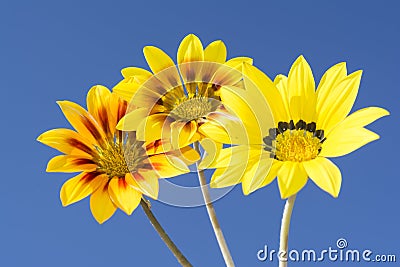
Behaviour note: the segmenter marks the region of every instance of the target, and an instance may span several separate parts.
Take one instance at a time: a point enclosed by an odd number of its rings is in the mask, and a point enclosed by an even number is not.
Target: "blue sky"
[[[343,176],[342,189],[338,199],[334,199],[309,182],[299,195],[294,210],[289,244],[290,248],[303,249],[312,248],[320,250],[335,246],[337,238],[346,238],[351,249],[369,249],[380,254],[396,254],[399,262],[400,222],[398,192],[400,185],[398,166],[399,100],[400,20],[398,15],[399,5],[396,0],[379,4],[375,1],[203,1],[199,2],[177,1],[137,1],[1,1],[0,6],[0,81],[3,94],[0,109],[2,115],[2,184],[0,188],[0,266],[179,266],[155,232],[140,208],[129,217],[119,211],[105,224],[99,226],[91,216],[87,199],[66,208],[62,207],[59,198],[59,188],[71,175],[45,173],[46,162],[57,152],[36,142],[36,137],[45,130],[68,125],[56,104],[56,100],[70,100],[83,104],[88,89],[97,83],[111,87],[120,80],[120,69],[127,66],[147,67],[141,50],[146,45],[157,45],[174,57],[181,39],[188,33],[196,33],[205,44],[220,38],[227,44],[229,57],[245,55],[254,58],[254,64],[272,77],[279,73],[287,73],[291,64],[299,54],[303,54],[312,66],[315,76],[318,80],[327,68],[340,61],[347,61],[349,71],[364,69],[361,87],[353,110],[373,105],[387,108],[392,115],[376,122],[368,128],[380,134],[381,139],[349,155],[332,160],[341,168]],[[237,266],[277,266],[276,262],[259,262],[255,253],[265,245],[277,249],[281,214],[284,203],[279,196],[276,182],[246,197],[242,195],[241,188],[237,187],[215,204],[223,230]],[[153,201],[153,210],[167,231],[194,266],[224,266],[204,207],[178,208]],[[344,263],[290,263],[294,266],[342,266]],[[352,263],[351,266],[378,266],[373,263]],[[193,174],[176,179],[197,179]],[[379,266],[397,266],[387,263]]]

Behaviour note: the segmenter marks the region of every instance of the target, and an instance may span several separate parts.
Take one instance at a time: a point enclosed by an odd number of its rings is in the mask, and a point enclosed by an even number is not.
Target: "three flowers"
[[[227,51],[223,41],[215,41],[204,48],[198,37],[191,33],[182,40],[177,53],[177,64],[162,50],[153,46],[146,46],[143,51],[151,72],[141,68],[129,67],[122,70],[123,78],[111,91],[103,86],[95,86],[89,90],[87,97],[87,110],[73,102],[65,101],[58,102],[65,116],[74,129],[56,129],[48,131],[38,137],[39,141],[60,151],[64,155],[56,156],[48,162],[47,172],[81,172],[63,184],[60,195],[63,206],[70,205],[90,195],[90,208],[95,219],[101,224],[111,217],[118,208],[130,215],[139,204],[144,194],[156,200],[159,192],[158,179],[172,177],[189,172],[189,165],[196,163],[200,169],[215,168],[210,185],[214,187],[224,187],[241,183],[245,195],[269,184],[276,178],[282,198],[288,198],[298,193],[310,179],[323,190],[335,197],[339,194],[342,179],[340,169],[327,158],[345,155],[380,137],[363,127],[390,113],[379,107],[364,108],[349,115],[357,95],[362,72],[358,71],[348,74],[345,63],[339,63],[327,70],[317,86],[310,67],[303,56],[297,57],[287,76],[278,74],[273,81],[253,64],[253,60],[244,56],[227,60]],[[202,156],[199,149],[193,149],[193,144],[201,144],[205,152]]]

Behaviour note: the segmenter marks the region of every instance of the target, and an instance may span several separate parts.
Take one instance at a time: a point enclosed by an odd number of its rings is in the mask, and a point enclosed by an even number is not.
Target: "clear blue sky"
[[[387,108],[392,114],[368,127],[381,135],[381,139],[347,156],[335,159],[343,174],[342,189],[338,199],[334,199],[309,182],[299,195],[294,210],[289,244],[291,248],[304,249],[309,248],[322,249],[335,246],[336,239],[343,237],[347,239],[350,248],[370,249],[377,253],[395,253],[400,262],[399,241],[400,237],[399,192],[399,98],[400,22],[398,1],[270,1],[179,1],[1,1],[0,6],[0,71],[2,128],[0,206],[0,266],[178,266],[174,258],[160,240],[140,208],[129,217],[119,211],[105,224],[99,226],[91,216],[87,199],[67,208],[62,208],[59,198],[59,190],[63,182],[72,175],[45,173],[46,162],[57,152],[36,142],[36,137],[45,130],[68,125],[54,101],[67,99],[83,104],[88,89],[96,83],[112,87],[120,78],[120,69],[127,66],[147,67],[142,54],[142,46],[155,44],[174,56],[181,39],[188,33],[196,33],[205,44],[220,38],[227,44],[229,57],[245,55],[255,58],[255,64],[271,76],[288,72],[289,67],[299,54],[304,54],[318,80],[329,66],[341,61],[347,61],[349,70],[363,69],[364,73],[359,94],[354,109],[374,105]],[[277,249],[281,214],[284,201],[279,198],[277,183],[244,197],[239,186],[215,204],[219,218],[237,266],[277,266],[275,262],[257,262],[256,254],[265,244]],[[204,208],[179,208],[153,202],[154,212],[171,236],[195,266],[224,266]],[[343,266],[344,263],[297,263],[292,266]],[[374,266],[373,263],[354,264],[350,266]],[[196,179],[192,174],[178,179]],[[379,264],[379,266],[396,266],[396,264]]]

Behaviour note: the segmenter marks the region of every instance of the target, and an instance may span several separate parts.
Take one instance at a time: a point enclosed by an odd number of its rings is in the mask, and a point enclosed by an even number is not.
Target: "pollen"
[[[140,146],[144,143],[136,141],[132,144],[126,144],[110,142],[107,144],[106,148],[102,148],[96,147],[98,154],[95,160],[98,167],[97,171],[107,174],[110,179],[115,177],[120,178],[124,178],[126,174],[132,172],[140,167],[147,157],[145,150]]]
[[[292,119],[290,122],[279,122],[277,128],[273,128],[269,130],[269,135],[263,138],[265,150],[271,152],[271,157],[281,161],[301,162],[311,160],[317,157],[322,148],[322,144],[325,140],[324,131],[320,129],[316,131],[316,122],[307,123],[301,119],[295,124]]]
[[[175,107],[171,112],[171,116],[172,116],[177,119],[181,120],[186,121],[196,120],[206,116],[206,115],[212,111],[212,105],[210,101],[207,97],[193,97],[195,98],[186,99],[186,98],[175,106]]]
[[[277,159],[283,161],[287,161],[298,162],[307,161],[316,158],[321,148],[321,144],[319,138],[314,137],[312,133],[302,130],[295,130],[293,131],[286,131],[283,133],[278,135],[276,139],[276,150],[275,154]]]

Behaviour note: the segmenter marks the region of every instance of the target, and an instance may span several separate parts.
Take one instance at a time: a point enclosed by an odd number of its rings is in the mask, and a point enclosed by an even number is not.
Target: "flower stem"
[[[288,249],[288,240],[290,224],[292,212],[296,196],[297,195],[293,195],[286,200],[286,203],[284,209],[281,225],[280,237],[279,258],[279,267],[287,267]],[[285,253],[286,254],[281,254],[281,253]]]
[[[176,258],[181,265],[181,266],[188,267],[193,267],[190,263],[173,242],[162,227],[152,212],[150,208],[150,203],[147,199],[142,198],[140,203],[145,213],[149,219],[152,225],[159,235],[160,237],[164,242]]]
[[[221,252],[223,256],[225,263],[227,267],[235,267],[233,260],[226,242],[221,228],[217,218],[215,210],[213,206],[207,186],[205,175],[203,170],[199,170],[198,163],[196,163],[197,171],[198,176],[201,187],[201,189],[205,203],[208,214]],[[200,154],[199,142],[194,142],[194,149]]]

